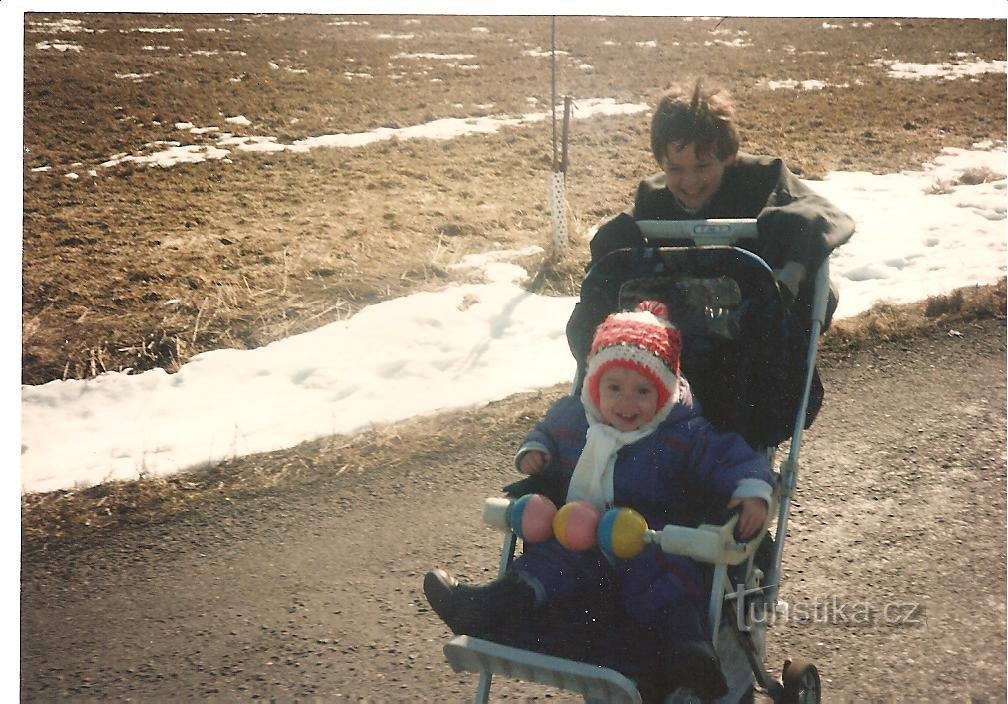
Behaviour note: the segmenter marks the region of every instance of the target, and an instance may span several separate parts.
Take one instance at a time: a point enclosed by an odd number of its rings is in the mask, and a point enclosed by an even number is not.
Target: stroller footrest
[[[485,640],[463,635],[454,638],[444,646],[444,653],[454,671],[496,674],[576,692],[584,696],[586,701],[597,701],[615,704],[641,704],[641,697],[633,680],[612,669],[511,647]]]

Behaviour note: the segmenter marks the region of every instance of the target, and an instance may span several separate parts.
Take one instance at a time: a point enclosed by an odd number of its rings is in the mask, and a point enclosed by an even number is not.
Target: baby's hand
[[[728,503],[727,507],[731,509],[741,505],[742,509],[736,525],[736,534],[743,540],[748,540],[761,529],[766,519],[768,508],[765,499],[754,497],[735,499]]]
[[[536,450],[530,450],[522,455],[519,464],[519,468],[524,474],[531,475],[536,475],[542,471],[546,463],[546,457],[543,452]]]

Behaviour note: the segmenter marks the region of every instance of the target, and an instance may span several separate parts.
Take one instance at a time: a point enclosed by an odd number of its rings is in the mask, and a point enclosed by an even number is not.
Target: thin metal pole
[[[500,559],[498,569],[498,576],[504,575],[514,555],[517,542],[517,537],[512,531],[508,530],[504,536]],[[474,700],[475,704],[487,704],[489,697],[489,693],[492,682],[492,674],[487,671],[481,671]]]
[[[553,160],[553,170],[556,171],[558,163],[557,152],[556,113],[556,17],[552,15],[551,20],[551,97],[552,119],[552,138]]]
[[[778,519],[775,546],[768,577],[767,601],[775,608],[780,586],[780,577],[784,546],[793,494],[796,487],[799,466],[798,459],[808,405],[809,395],[814,373],[820,332],[824,324],[829,287],[829,261],[825,260],[816,273],[814,301],[809,345],[806,358],[806,376],[804,382],[804,393],[795,418],[795,423],[788,457],[782,462],[780,475],[782,484],[778,509]]]
[[[569,127],[572,102],[572,96],[564,96],[564,110],[562,136],[562,154],[559,167],[560,171],[566,174],[568,169],[568,149]]]

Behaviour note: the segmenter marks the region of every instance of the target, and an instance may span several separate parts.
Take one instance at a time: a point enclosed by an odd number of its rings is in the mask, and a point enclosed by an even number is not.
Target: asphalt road
[[[126,529],[85,544],[24,558],[21,581],[21,701],[253,701],[470,702],[476,676],[452,673],[440,652],[450,633],[427,608],[420,588],[424,572],[436,565],[477,581],[496,570],[500,536],[478,522],[482,500],[515,476],[509,462],[517,438],[501,437],[364,474],[346,473],[325,484],[278,490],[254,501],[238,500],[195,511],[158,526]],[[1006,699],[1005,524],[1005,324],[1002,320],[964,327],[961,334],[880,346],[822,368],[828,401],[802,449],[798,499],[786,544],[782,597],[791,607],[789,618],[770,629],[769,663],[777,669],[786,654],[803,655],[820,666],[827,701],[1001,702]],[[492,701],[579,701],[567,694],[524,683],[497,681]]]

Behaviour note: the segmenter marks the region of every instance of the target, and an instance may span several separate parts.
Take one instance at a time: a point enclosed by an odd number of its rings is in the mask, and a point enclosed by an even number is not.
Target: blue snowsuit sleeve
[[[542,452],[548,457],[545,471],[565,473],[568,477],[573,471],[573,466],[568,459],[572,456],[576,457],[584,443],[587,425],[584,409],[579,398],[572,396],[566,396],[553,404],[544,416],[525,437],[520,445],[514,461],[517,469],[523,454],[534,450]]]
[[[719,503],[726,503],[732,498],[760,497],[769,503],[774,481],[764,456],[754,451],[740,434],[728,432],[718,432],[704,420],[697,419],[691,422],[703,424],[703,428],[698,431],[691,449],[689,458],[691,482],[697,490],[715,497]]]

